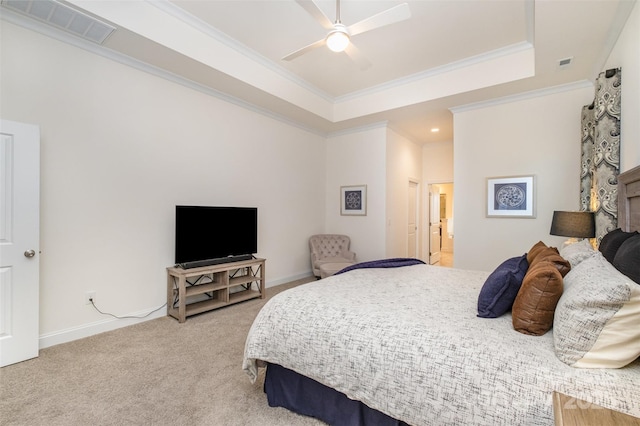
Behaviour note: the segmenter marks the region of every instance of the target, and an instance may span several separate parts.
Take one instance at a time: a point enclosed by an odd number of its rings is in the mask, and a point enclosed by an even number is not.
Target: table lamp
[[[594,212],[586,211],[554,211],[551,227],[550,234],[553,235],[571,237],[564,245],[568,245],[574,243],[579,239],[595,237],[595,219]]]

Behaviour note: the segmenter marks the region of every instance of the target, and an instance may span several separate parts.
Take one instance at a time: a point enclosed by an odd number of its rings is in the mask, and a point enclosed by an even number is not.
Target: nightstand
[[[626,414],[615,411],[571,397],[558,392],[554,392],[553,397],[553,403],[555,426],[640,426],[640,419]]]

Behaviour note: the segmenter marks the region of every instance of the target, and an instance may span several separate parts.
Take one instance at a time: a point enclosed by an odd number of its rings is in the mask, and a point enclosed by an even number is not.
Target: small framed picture
[[[366,204],[367,202],[366,185],[358,185],[356,186],[342,186],[340,190],[341,202],[341,215],[366,215]]]
[[[512,177],[503,177],[487,178],[487,217],[504,217],[527,218],[535,218],[534,200],[535,196],[534,188],[535,176],[514,176]]]

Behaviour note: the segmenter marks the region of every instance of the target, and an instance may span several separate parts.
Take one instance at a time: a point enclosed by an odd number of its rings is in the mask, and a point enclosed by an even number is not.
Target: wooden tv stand
[[[167,268],[167,315],[176,318],[181,323],[186,322],[186,317],[255,298],[265,298],[265,259],[256,258],[248,260],[213,265],[189,269],[184,269],[176,266]]]

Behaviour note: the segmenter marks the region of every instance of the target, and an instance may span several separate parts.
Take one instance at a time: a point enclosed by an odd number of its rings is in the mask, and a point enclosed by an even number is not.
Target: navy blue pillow
[[[480,292],[478,300],[478,317],[489,318],[497,318],[510,310],[517,295],[529,266],[526,254],[522,256],[511,258],[505,261],[496,268],[489,276],[485,282]]]

